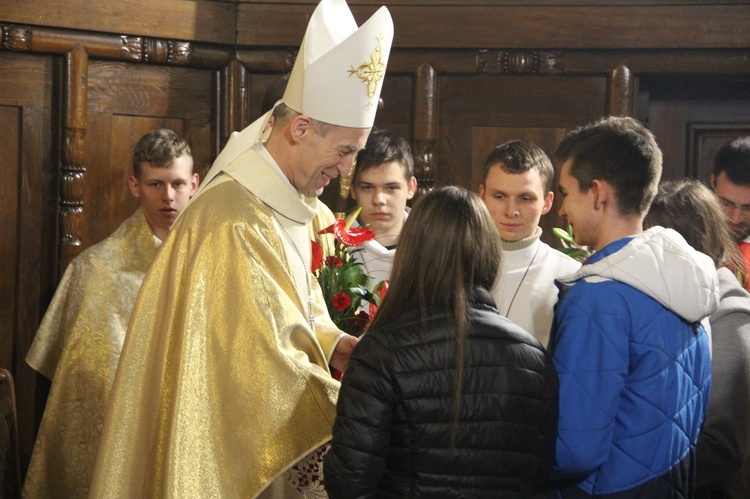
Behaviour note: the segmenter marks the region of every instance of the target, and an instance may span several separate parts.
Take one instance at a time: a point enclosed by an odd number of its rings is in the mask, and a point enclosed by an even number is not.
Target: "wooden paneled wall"
[[[48,386],[23,361],[61,273],[72,258],[113,231],[137,206],[126,189],[133,143],[148,129],[167,126],[189,138],[199,172],[205,171],[232,131],[241,129],[260,114],[261,98],[269,83],[290,68],[315,1],[147,0],[0,1],[0,169],[4,181],[0,186],[0,367],[9,367],[16,378],[22,464],[27,464]],[[665,179],[690,175],[706,180],[714,152],[730,138],[750,131],[750,6],[729,0],[451,0],[413,0],[389,5],[397,29],[376,125],[395,130],[412,141],[420,192],[445,183],[478,188],[483,160],[495,144],[517,138],[533,141],[551,154],[566,130],[606,114],[633,115],[649,124],[665,152]],[[382,3],[375,0],[350,1],[360,23]],[[550,228],[563,225],[554,210],[543,221],[547,243],[555,244]],[[333,208],[342,203],[331,186],[322,197]]]

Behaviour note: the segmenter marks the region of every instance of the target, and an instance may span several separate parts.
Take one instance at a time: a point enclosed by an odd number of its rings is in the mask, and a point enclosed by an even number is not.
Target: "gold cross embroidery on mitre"
[[[350,65],[349,74],[349,78],[355,73],[359,79],[366,84],[367,93],[369,100],[367,107],[373,107],[373,98],[376,93],[378,84],[383,78],[385,73],[386,65],[382,57],[382,49],[380,43],[383,36],[377,36],[377,45],[371,55],[371,59],[356,68]]]

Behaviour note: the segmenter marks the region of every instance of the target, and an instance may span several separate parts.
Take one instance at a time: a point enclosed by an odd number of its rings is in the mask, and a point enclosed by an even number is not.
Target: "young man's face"
[[[311,123],[303,132],[302,148],[298,159],[286,173],[290,181],[297,191],[308,197],[318,197],[331,180],[339,176],[347,176],[351,170],[356,153],[363,148],[370,133],[371,128],[353,128],[328,125],[324,136],[319,134]],[[300,132],[293,129],[293,133]]]
[[[711,176],[710,180],[714,191],[729,219],[730,226],[738,242],[744,239],[750,234],[750,186],[739,185],[732,182],[727,176],[725,172],[721,172],[717,177]]]
[[[366,169],[357,175],[355,183],[350,188],[351,195],[362,209],[360,213],[360,219],[375,232],[376,236],[390,235],[395,236],[399,234],[404,222],[404,214],[407,201],[413,198],[416,190],[416,179],[412,176],[408,181],[405,176],[405,170],[398,162],[394,161]]]
[[[544,186],[538,171],[534,169],[518,174],[507,173],[499,164],[490,167],[487,177],[479,189],[479,195],[487,207],[497,227],[502,239],[508,241],[516,241],[529,237],[535,233],[541,216],[550,210],[554,196],[552,192],[545,192]]]
[[[141,174],[139,179],[131,175],[129,182],[129,187],[133,196],[139,199],[148,223],[156,236],[163,240],[179,214],[186,206],[191,196],[195,194],[199,181],[197,174],[192,173],[193,163],[191,156],[183,155],[173,161],[172,165],[168,167],[155,167],[147,162],[141,163]]]
[[[599,224],[594,207],[595,202],[593,188],[585,192],[581,192],[578,180],[570,174],[572,160],[568,159],[562,166],[559,183],[560,192],[562,196],[562,204],[558,215],[566,217],[573,229],[575,241],[579,245],[596,247],[599,229]]]

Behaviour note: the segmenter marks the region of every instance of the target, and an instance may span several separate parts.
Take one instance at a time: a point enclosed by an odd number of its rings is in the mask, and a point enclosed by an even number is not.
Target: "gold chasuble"
[[[330,439],[339,385],[331,376],[327,363],[342,334],[329,319],[319,286],[309,271],[310,257],[309,224],[316,212],[318,200],[301,198],[262,155],[264,149],[259,145],[242,153],[194,198],[179,218],[145,279],[137,300],[111,396],[91,489],[91,498],[171,497],[180,498],[253,498],[291,466]],[[309,296],[315,313],[314,331],[309,322]]]
[[[51,380],[52,384],[22,494],[29,498],[78,498],[87,497],[106,406],[134,302],[144,276],[154,258],[161,243],[153,234],[140,208],[106,239],[83,252],[70,263],[48,308],[26,359],[30,366]]]

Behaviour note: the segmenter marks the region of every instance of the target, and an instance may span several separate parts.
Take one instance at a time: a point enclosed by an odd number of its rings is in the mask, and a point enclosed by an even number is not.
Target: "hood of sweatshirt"
[[[717,308],[719,301],[719,279],[712,260],[706,255],[695,250],[674,230],[656,226],[632,237],[622,246],[622,240],[611,243],[588,259],[577,273],[557,279],[563,290],[582,279],[592,282],[615,280],[626,284],[653,298],[688,322],[697,322],[713,313]]]

